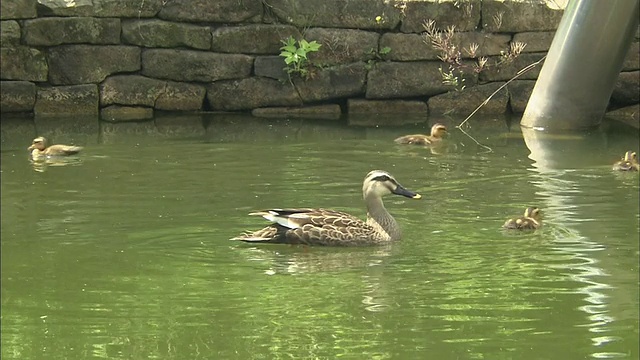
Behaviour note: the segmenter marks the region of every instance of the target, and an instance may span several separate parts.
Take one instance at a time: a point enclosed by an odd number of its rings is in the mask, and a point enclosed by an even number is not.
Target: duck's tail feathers
[[[238,236],[231,238],[230,240],[249,242],[274,242],[279,236],[278,229],[274,226],[269,226],[264,228],[257,231],[251,232],[246,232]]]

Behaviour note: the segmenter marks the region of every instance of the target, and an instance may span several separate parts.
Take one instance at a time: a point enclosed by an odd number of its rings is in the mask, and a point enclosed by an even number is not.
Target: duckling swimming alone
[[[419,134],[407,135],[396,138],[394,142],[398,144],[425,145],[432,145],[438,143],[442,141],[444,136],[447,132],[447,129],[445,125],[437,123],[432,126],[430,135]]]
[[[622,171],[640,171],[640,163],[639,165],[636,152],[631,151],[627,151],[624,156],[622,160],[618,161],[613,164],[613,170]]]
[[[38,137],[32,140],[32,144],[28,149],[31,153],[31,157],[34,159],[39,158],[45,156],[66,156],[76,154],[83,149],[79,146],[60,145],[60,144],[48,146],[46,144],[46,139],[43,137]]]
[[[541,210],[536,207],[528,207],[525,211],[523,217],[513,218],[509,219],[504,223],[503,228],[507,229],[528,230],[537,229],[542,226],[541,214]]]

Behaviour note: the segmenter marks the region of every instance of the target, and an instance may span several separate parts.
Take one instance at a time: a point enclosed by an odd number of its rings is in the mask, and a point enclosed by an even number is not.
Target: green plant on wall
[[[282,50],[280,54],[284,59],[286,65],[285,69],[289,75],[296,74],[304,78],[308,78],[309,74],[309,62],[307,54],[311,52],[317,52],[322,45],[314,41],[309,42],[304,39],[296,41],[291,35],[287,39],[280,41],[285,45],[280,48]]]
[[[372,69],[374,64],[378,61],[383,60],[382,56],[388,54],[392,51],[390,47],[383,47],[378,51],[372,47],[369,51],[369,54],[373,55],[375,59],[372,59],[368,60],[365,67],[368,70]]]
[[[479,45],[475,43],[469,44],[466,48],[456,42],[456,33],[454,25],[448,26],[444,31],[437,28],[435,20],[429,19],[422,24],[425,30],[425,42],[438,52],[438,58],[444,63],[448,65],[448,70],[440,69],[443,84],[453,86],[457,90],[463,90],[465,87],[463,76],[474,73],[478,74],[489,68],[494,68],[509,64],[515,60],[523,51],[527,44],[517,41],[511,42],[507,51],[501,51],[499,59],[490,63],[488,57],[478,55]],[[493,18],[495,25],[499,28],[502,23],[502,12]],[[464,57],[476,60],[470,64],[463,61]],[[464,51],[465,55],[461,52]]]

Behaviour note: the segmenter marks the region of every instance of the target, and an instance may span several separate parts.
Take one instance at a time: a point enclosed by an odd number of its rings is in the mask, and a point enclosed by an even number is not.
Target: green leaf
[[[301,48],[296,51],[296,55],[304,58],[308,57],[305,55],[307,54],[306,50],[305,50]]]
[[[295,53],[297,49],[295,46],[293,46],[287,45],[282,47],[279,49],[284,50],[293,53]]]
[[[308,51],[318,51],[321,46],[321,44],[317,43],[318,42],[314,40],[306,45],[305,47],[307,50]]]

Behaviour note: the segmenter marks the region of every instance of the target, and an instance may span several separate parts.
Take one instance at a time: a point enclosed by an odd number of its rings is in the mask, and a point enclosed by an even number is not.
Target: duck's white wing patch
[[[282,226],[292,229],[298,228],[302,226],[310,217],[304,213],[281,214],[280,211],[285,211],[280,209],[273,209],[271,210],[252,213],[249,215],[259,215],[268,220],[272,222],[280,224]]]
[[[309,219],[309,216],[304,214],[292,214],[285,216],[274,216],[270,220],[290,229],[295,229],[300,227],[307,221],[299,221],[301,220],[305,220]]]

